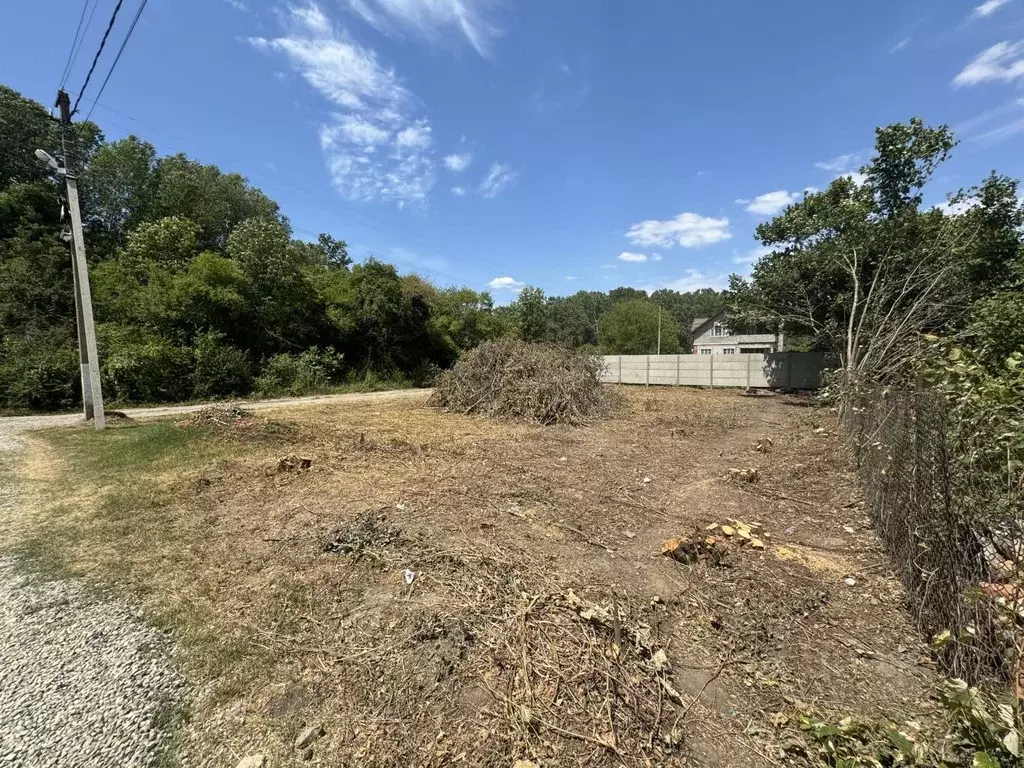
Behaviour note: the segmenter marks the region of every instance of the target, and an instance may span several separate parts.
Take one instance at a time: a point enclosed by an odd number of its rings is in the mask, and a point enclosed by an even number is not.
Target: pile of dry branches
[[[546,425],[562,423],[577,425],[587,423],[607,407],[607,397],[600,381],[601,363],[600,358],[550,344],[531,344],[515,340],[500,340],[485,343],[464,355],[454,367],[440,376],[429,404],[450,411],[466,414],[474,413],[502,419],[537,422]]]

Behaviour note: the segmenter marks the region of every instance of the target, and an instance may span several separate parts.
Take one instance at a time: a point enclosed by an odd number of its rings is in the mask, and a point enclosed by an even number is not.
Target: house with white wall
[[[729,326],[729,316],[725,309],[714,315],[695,319],[692,324],[693,345],[692,353],[702,355],[717,354],[743,354],[754,353],[769,354],[782,350],[783,338],[781,333],[741,334],[734,334]]]

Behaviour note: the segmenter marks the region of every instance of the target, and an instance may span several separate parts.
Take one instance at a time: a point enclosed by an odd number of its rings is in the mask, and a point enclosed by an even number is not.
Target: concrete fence
[[[637,355],[603,356],[605,366],[602,381],[609,383],[683,386],[814,389],[821,386],[821,375],[825,364],[821,353],[782,352],[769,354],[696,355],[692,354],[668,355]]]

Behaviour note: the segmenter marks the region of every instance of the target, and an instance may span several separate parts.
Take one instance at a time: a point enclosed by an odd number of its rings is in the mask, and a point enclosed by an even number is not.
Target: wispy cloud
[[[623,252],[617,257],[620,261],[627,262],[640,263],[648,261],[648,256],[641,253]]]
[[[331,120],[320,127],[320,141],[334,186],[347,198],[359,200],[388,200],[402,204],[424,201],[435,181],[431,126],[427,119],[414,115],[416,100],[400,80],[395,71],[380,64],[374,51],[355,42],[329,19],[319,6],[312,4],[304,6],[290,6],[284,16],[287,33],[275,38],[254,37],[249,40],[257,49],[284,54],[294,70],[335,107]]]
[[[972,17],[977,18],[990,16],[1009,2],[1009,0],[985,0],[987,1],[975,7],[972,13]]]
[[[465,196],[466,192],[465,188],[461,186],[451,186],[451,192],[455,195],[460,197]]]
[[[517,292],[521,290],[526,284],[509,276],[501,276],[492,279],[487,285],[494,290],[507,290]]]
[[[446,168],[455,173],[459,173],[467,169],[470,165],[472,161],[472,153],[454,153],[445,157],[443,162]]]
[[[388,34],[409,32],[432,41],[438,41],[451,31],[463,36],[481,56],[491,56],[494,41],[502,32],[488,17],[489,12],[494,6],[493,0],[344,0],[345,6],[373,27]]]
[[[912,38],[908,36],[903,38],[890,48],[890,53],[896,53],[904,49],[909,45],[912,40]]]
[[[645,220],[633,225],[626,234],[630,241],[637,245],[670,247],[677,245],[688,248],[711,245],[731,238],[728,217],[713,218],[690,212],[684,212],[671,219],[665,220]]]
[[[568,275],[564,276],[564,279],[568,281],[573,281],[577,279],[577,277],[573,275]]]
[[[953,80],[954,87],[967,86],[991,80],[1010,82],[1024,76],[1024,42],[1012,43],[1004,41],[990,47],[976,56]]]
[[[226,3],[236,10],[243,12],[248,13],[250,10],[246,3],[241,0],[225,0]]]
[[[1020,112],[1024,105],[1024,96],[1011,101],[989,109],[956,125],[955,132],[957,136],[966,136],[972,134],[982,127],[994,121],[998,117],[1015,112]]]
[[[847,153],[835,157],[825,161],[816,162],[814,166],[824,171],[840,174],[844,173],[853,169],[859,161],[859,156],[854,153]]]
[[[724,273],[716,274],[708,274],[696,269],[687,269],[684,276],[665,284],[664,288],[681,292],[687,292],[707,288],[722,290],[728,286],[728,274]]]
[[[759,260],[764,256],[773,251],[773,248],[768,246],[758,246],[744,253],[735,254],[732,260],[733,263],[739,265],[751,265]]]
[[[1024,119],[1020,119],[1007,124],[980,134],[974,138],[979,141],[986,141],[992,143],[997,143],[1016,135],[1024,131]]]
[[[499,194],[519,176],[518,172],[513,170],[509,164],[493,163],[487,175],[480,184],[479,189],[480,194],[486,198],[493,198]]]
[[[758,215],[774,215],[800,200],[802,194],[798,192],[788,192],[783,189],[759,195],[752,199],[746,207],[748,212]]]

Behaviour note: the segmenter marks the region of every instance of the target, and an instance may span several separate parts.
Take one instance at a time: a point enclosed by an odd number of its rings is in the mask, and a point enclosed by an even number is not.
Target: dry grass
[[[506,765],[525,758],[542,766],[679,764],[682,758],[707,766],[772,765],[779,761],[771,720],[796,702],[868,715],[920,713],[934,676],[901,609],[902,591],[883,566],[877,541],[864,525],[848,462],[834,438],[812,431],[831,416],[788,405],[784,398],[743,398],[730,391],[625,389],[621,413],[585,429],[495,422],[425,409],[413,400],[275,410],[275,429],[233,425],[191,427],[138,423],[101,435],[82,430],[45,433],[34,439],[21,473],[33,503],[0,529],[7,543],[43,541],[72,571],[135,596],[179,638],[184,668],[199,693],[181,747],[185,765],[231,766],[242,754],[264,751],[276,765],[300,764],[291,744],[302,725],[322,723],[327,734],[314,745],[318,763],[377,766]],[[738,547],[723,566],[681,564],[659,555],[661,542],[730,518],[763,524],[766,548]],[[311,457],[308,469],[279,470],[282,456]],[[757,469],[757,483],[730,481],[732,468]]]

